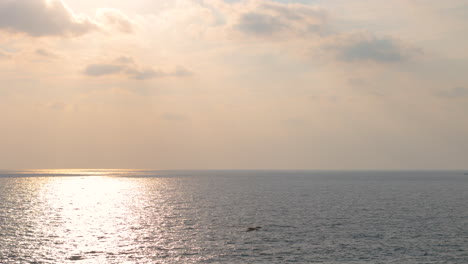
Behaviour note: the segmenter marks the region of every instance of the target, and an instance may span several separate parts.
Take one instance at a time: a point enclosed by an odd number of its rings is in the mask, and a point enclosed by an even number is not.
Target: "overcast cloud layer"
[[[357,1],[352,0],[292,1],[245,0],[239,1],[205,0],[150,1],[58,0],[0,0],[0,123],[2,127],[0,138],[0,169],[31,168],[126,168],[183,169],[466,169],[468,162],[468,91],[466,35],[468,0],[438,1],[433,0]]]

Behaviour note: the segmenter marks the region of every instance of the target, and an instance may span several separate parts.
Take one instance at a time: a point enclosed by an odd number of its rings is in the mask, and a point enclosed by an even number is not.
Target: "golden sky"
[[[284,1],[250,0],[235,1],[203,0],[157,1],[153,0],[0,0],[0,169],[42,168],[130,168],[175,169],[465,169],[468,163],[468,20],[468,0],[374,0],[370,1],[350,0]]]

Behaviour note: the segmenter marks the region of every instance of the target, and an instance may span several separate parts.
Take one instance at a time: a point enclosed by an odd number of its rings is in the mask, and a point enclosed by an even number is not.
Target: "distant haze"
[[[51,168],[246,169],[468,169],[468,52],[467,48],[468,0],[413,0],[375,1],[339,0],[293,1],[243,0],[239,1],[201,0],[154,1],[150,0],[0,0],[0,169]]]

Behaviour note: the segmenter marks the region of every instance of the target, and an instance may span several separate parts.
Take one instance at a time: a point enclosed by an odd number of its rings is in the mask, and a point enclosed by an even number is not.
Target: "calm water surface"
[[[461,263],[468,263],[468,176],[460,172],[307,172],[275,171],[181,171],[91,170],[57,171],[0,171],[0,263]],[[256,231],[246,232],[248,227],[262,227]]]

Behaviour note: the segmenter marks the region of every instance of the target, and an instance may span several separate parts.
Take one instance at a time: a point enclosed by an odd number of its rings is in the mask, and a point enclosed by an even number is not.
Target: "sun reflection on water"
[[[67,256],[68,260],[93,261],[104,261],[111,259],[115,256],[134,255],[135,251],[135,241],[139,235],[135,230],[141,228],[141,218],[146,217],[140,210],[144,208],[148,209],[159,206],[157,196],[152,199],[140,200],[139,196],[147,192],[148,188],[140,178],[117,177],[106,177],[106,175],[114,175],[115,171],[97,171],[56,170],[52,172],[57,174],[88,175],[79,177],[57,177],[49,178],[41,189],[40,196],[45,205],[43,228],[54,245],[44,245],[49,251],[52,247],[56,255]],[[163,179],[154,178],[151,185],[152,195],[158,194],[154,190]],[[153,214],[151,222],[159,222]],[[140,204],[151,200],[151,204]],[[49,170],[43,173],[52,173]]]
[[[7,171],[3,180],[7,185],[0,185],[0,198],[6,198],[0,205],[0,215],[9,216],[0,220],[0,232],[0,263],[17,263],[18,259],[26,263],[105,263],[204,263],[218,254],[216,249],[207,254],[207,248],[218,247],[224,250],[223,244],[224,238],[234,231],[217,231],[211,227],[218,226],[222,218],[214,217],[217,199],[205,199],[205,193],[211,190],[209,185],[200,183],[197,177],[172,177],[172,173],[149,171],[113,170],[83,170],[42,170],[33,172],[29,171],[15,172],[11,178]],[[1,195],[2,190],[7,191],[7,195]],[[9,255],[1,255],[6,251]],[[2,262],[6,259],[12,261]]]

